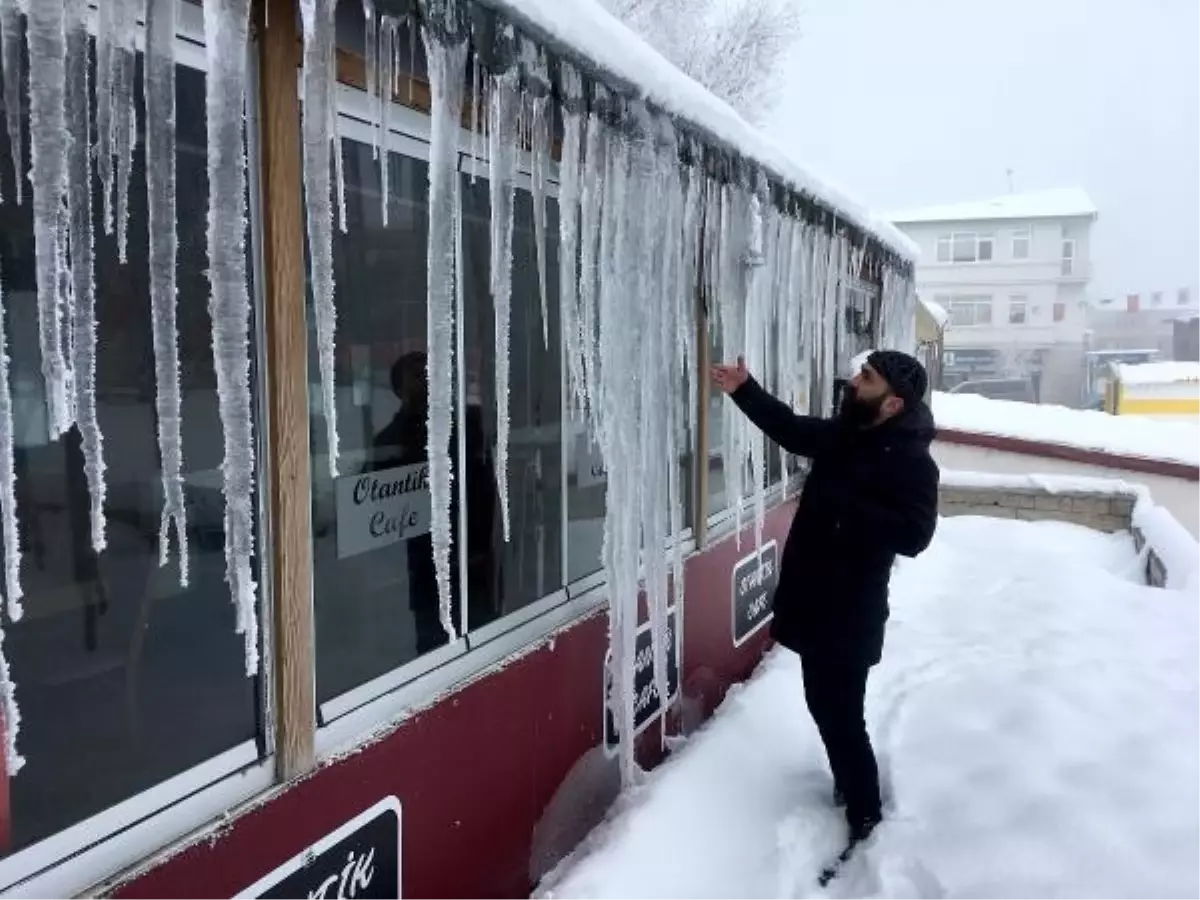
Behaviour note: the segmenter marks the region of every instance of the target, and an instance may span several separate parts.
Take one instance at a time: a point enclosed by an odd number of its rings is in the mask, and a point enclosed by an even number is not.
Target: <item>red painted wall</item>
[[[230,897],[388,794],[398,796],[402,805],[402,884],[405,897],[527,896],[531,889],[529,863],[535,825],[576,761],[602,741],[601,705],[603,660],[607,646],[607,614],[602,611],[557,635],[556,640],[490,676],[470,684],[361,751],[326,765],[268,802],[241,815],[215,840],[207,836],[115,890],[116,897]],[[753,530],[746,531],[739,551],[732,536],[692,557],[686,564],[682,661],[683,695],[709,716],[730,685],[749,675],[769,643],[766,627],[736,650],[732,641],[732,571],[738,559],[753,552]],[[794,508],[791,503],[769,512],[765,537],[784,541]],[[655,762],[658,729],[652,726],[641,738],[639,756],[645,765]]]

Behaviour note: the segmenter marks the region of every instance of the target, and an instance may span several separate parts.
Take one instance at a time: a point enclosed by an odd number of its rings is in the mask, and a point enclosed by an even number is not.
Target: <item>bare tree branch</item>
[[[758,122],[770,111],[777,97],[778,77],[786,52],[799,36],[797,0],[601,0],[609,11],[637,32],[677,67],[736,108],[743,117]]]

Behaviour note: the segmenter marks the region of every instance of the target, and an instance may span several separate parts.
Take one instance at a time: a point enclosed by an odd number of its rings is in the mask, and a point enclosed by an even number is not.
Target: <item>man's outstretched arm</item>
[[[743,358],[739,357],[737,366],[714,366],[713,378],[718,387],[730,396],[744,414],[768,437],[791,453],[811,458],[823,451],[831,439],[836,426],[829,420],[796,414],[784,403],[771,395],[748,374]]]

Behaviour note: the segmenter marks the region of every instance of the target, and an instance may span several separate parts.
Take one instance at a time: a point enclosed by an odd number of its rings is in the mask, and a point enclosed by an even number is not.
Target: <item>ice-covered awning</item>
[[[916,244],[888,221],[877,216],[798,164],[788,153],[744,120],[734,109],[677,68],[594,0],[473,0],[477,5],[491,9],[536,41],[570,59],[579,70],[623,94],[639,97],[673,116],[681,129],[693,131],[704,143],[762,167],[771,178],[825,210],[838,221],[862,230],[907,263],[913,263],[919,254]],[[411,11],[414,0],[376,0],[376,9],[385,14],[404,15]]]

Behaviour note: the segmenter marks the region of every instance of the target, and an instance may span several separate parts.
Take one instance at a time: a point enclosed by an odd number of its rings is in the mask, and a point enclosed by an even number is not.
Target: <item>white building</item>
[[[919,293],[949,310],[950,326],[946,331],[945,386],[970,378],[1029,377],[1042,401],[1077,405],[1082,401],[1088,285],[1092,274],[1089,236],[1098,211],[1082,189],[1060,189],[1033,193],[1013,194],[983,201],[896,211],[885,215],[921,247],[916,279]]]

